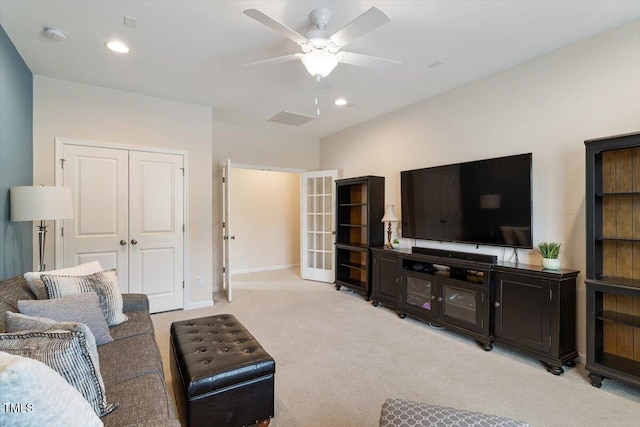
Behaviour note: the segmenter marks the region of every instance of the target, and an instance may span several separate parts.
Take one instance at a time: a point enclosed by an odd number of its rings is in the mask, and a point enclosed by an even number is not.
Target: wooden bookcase
[[[587,361],[587,368],[593,386],[599,387],[605,377],[640,386],[640,133],[630,134],[585,141],[586,151],[587,253]]]
[[[370,247],[383,245],[384,229],[381,221],[384,211],[384,177],[367,176],[355,178],[336,180],[336,278],[335,285],[337,290],[344,286],[363,294],[368,301],[371,292],[371,271],[370,260],[371,256]]]

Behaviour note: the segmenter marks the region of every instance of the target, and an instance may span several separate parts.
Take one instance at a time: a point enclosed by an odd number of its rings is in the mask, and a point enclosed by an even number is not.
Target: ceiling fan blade
[[[384,12],[374,7],[372,7],[365,12],[346,25],[331,36],[330,35],[330,40],[337,45],[342,47],[369,32],[390,21],[390,19]]]
[[[292,61],[299,59],[303,54],[299,53],[293,53],[295,54],[291,54],[283,56],[271,58],[251,63],[245,64],[242,66],[251,66],[260,64],[271,63],[280,63]]]
[[[299,44],[308,42],[308,39],[292,29],[280,23],[272,18],[261,12],[256,9],[246,9],[243,13],[275,31],[295,42]]]
[[[402,62],[394,60],[361,54],[351,52],[341,51],[337,54],[339,62],[361,67],[379,70],[387,70],[402,64]]]

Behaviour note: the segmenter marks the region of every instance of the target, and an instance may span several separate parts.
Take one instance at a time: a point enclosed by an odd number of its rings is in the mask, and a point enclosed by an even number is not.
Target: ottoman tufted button
[[[236,335],[240,332],[236,331],[231,331],[230,334],[232,335]]]
[[[220,350],[222,352],[228,352],[229,350],[229,348],[225,347]]]
[[[201,353],[206,352],[206,348],[204,347],[202,347],[196,350],[197,353]]]
[[[196,338],[198,339],[194,339],[193,342],[202,342],[202,338]]]
[[[236,341],[237,344],[241,344],[245,342],[245,340],[241,339],[240,339]]]
[[[252,349],[245,349],[244,352],[247,353],[253,353],[254,350]]]

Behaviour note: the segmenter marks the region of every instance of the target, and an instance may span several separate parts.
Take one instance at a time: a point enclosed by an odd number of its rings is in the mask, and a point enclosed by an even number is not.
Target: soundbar
[[[447,250],[429,248],[419,247],[412,247],[412,253],[435,256],[446,258],[458,259],[462,260],[492,264],[497,264],[497,255],[492,255],[460,252]]]

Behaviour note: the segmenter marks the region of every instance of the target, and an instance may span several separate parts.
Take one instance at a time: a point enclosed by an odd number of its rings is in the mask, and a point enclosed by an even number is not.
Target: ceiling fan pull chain
[[[315,102],[317,115],[318,117],[320,116],[319,99],[319,85],[321,77],[322,76],[316,76],[316,95]]]

